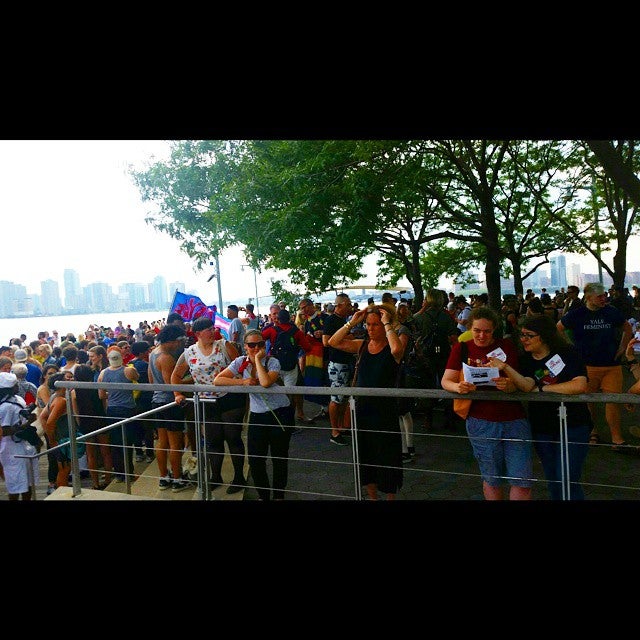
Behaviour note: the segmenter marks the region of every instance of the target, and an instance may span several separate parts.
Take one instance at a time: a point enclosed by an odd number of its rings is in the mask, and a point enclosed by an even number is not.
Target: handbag
[[[462,419],[466,420],[471,406],[472,400],[468,399],[453,399],[453,410]],[[468,357],[468,348],[466,342],[461,342],[461,360],[464,364]],[[463,369],[461,368],[459,375],[459,381],[463,381],[464,377]]]

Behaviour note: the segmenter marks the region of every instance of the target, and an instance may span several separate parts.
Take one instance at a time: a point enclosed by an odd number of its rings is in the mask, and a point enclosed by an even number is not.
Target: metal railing
[[[640,395],[625,393],[617,394],[601,393],[572,395],[566,394],[533,394],[520,392],[500,393],[478,390],[463,398],[481,400],[535,402],[558,402],[558,429],[562,463],[562,499],[569,499],[571,495],[568,448],[566,403],[578,402],[595,403],[640,404]],[[61,381],[55,385],[66,389],[67,411],[70,441],[30,456],[25,455],[15,456],[31,460],[40,458],[66,446],[70,447],[72,482],[72,496],[77,497],[82,493],[80,469],[76,444],[117,428],[122,430],[123,448],[128,446],[125,424],[159,413],[177,403],[173,402],[118,421],[78,437],[76,420],[73,413],[70,395],[71,389],[131,390],[131,383],[108,383]],[[362,500],[362,493],[357,438],[356,398],[362,396],[401,398],[409,397],[422,400],[460,399],[461,395],[438,389],[377,388],[349,387],[347,395],[351,395],[349,405],[354,445],[352,449],[354,496],[356,500]],[[196,435],[204,434],[203,424],[204,416],[203,406],[216,400],[199,395],[205,393],[256,393],[255,387],[235,386],[217,386],[193,384],[174,385],[141,383],[135,386],[135,391],[176,391],[193,394],[193,398],[186,398],[194,403],[194,416]],[[200,437],[195,437],[198,472],[197,493],[203,501],[212,499],[209,485],[207,456],[203,454],[206,449],[206,439],[203,444]],[[312,396],[328,396],[335,392],[335,387],[297,387],[276,386],[260,390],[260,394],[280,394]],[[133,474],[129,457],[124,455],[126,491],[130,495]],[[30,473],[30,485],[34,486],[31,465],[27,465]]]

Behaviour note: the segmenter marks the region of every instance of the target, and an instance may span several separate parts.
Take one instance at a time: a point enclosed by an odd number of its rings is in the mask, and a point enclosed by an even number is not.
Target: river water
[[[129,323],[134,330],[142,320],[150,323],[156,320],[160,320],[168,315],[168,309],[163,310],[114,313],[99,313],[75,315],[47,316],[16,318],[0,318],[0,345],[8,345],[10,338],[19,337],[23,332],[27,337],[27,341],[35,340],[39,331],[49,331],[50,335],[55,328],[58,332],[61,338],[68,333],[73,333],[77,338],[79,333],[84,333],[91,323],[101,326],[115,328],[121,319],[125,328]]]

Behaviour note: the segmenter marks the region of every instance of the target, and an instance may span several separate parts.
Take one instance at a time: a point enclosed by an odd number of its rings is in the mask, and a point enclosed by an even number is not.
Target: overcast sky
[[[26,285],[28,293],[41,293],[40,282],[49,278],[58,281],[63,295],[63,272],[66,267],[79,272],[81,287],[96,282],[107,282],[116,290],[120,284],[132,282],[147,284],[157,275],[165,276],[167,283],[183,281],[188,289],[194,289],[207,304],[218,304],[218,291],[216,279],[206,282],[214,267],[196,273],[193,261],[179,249],[179,243],[143,221],[152,204],[141,202],[139,192],[126,172],[129,164],[143,170],[154,156],[157,161],[168,156],[169,143],[157,140],[115,140],[111,141],[73,140],[2,140],[0,144],[0,207],[4,229],[4,238],[0,279]],[[237,265],[245,262],[239,250],[229,250],[220,259],[223,300],[255,297],[254,276],[250,269],[240,270]],[[269,295],[271,272],[257,275],[258,296]]]
[[[129,282],[149,283],[157,275],[163,275],[168,283],[182,281],[208,304],[218,304],[217,280],[206,282],[214,267],[196,273],[191,259],[179,250],[179,243],[144,222],[145,215],[152,205],[141,201],[139,193],[126,172],[129,164],[143,170],[149,161],[167,158],[169,143],[158,140],[57,140],[0,140],[0,208],[4,228],[0,279],[25,284],[29,293],[40,293],[40,282],[50,278],[58,281],[63,295],[63,272],[66,267],[79,272],[81,287],[96,282],[107,282],[117,291],[118,285]],[[237,266],[245,261],[239,249],[226,252],[221,258],[222,296],[225,301],[255,297],[253,272],[248,268],[243,272]],[[277,274],[265,272],[257,276],[258,294],[262,297],[270,294],[270,278]],[[630,243],[627,271],[640,270],[640,251],[632,250],[638,243]],[[584,272],[597,273],[596,260],[567,256],[567,263],[579,261]],[[375,260],[370,263],[370,273],[375,273]],[[367,285],[374,282],[374,277],[368,277]]]

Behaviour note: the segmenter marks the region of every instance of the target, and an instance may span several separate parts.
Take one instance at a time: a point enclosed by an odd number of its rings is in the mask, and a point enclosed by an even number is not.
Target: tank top
[[[108,397],[107,406],[112,408],[117,407],[135,409],[135,402],[133,396],[133,389],[131,391],[127,390],[110,390]],[[116,369],[107,368],[103,370],[102,381],[108,383],[129,383],[133,388],[133,383],[126,377],[124,370],[124,365]]]
[[[226,350],[226,340],[221,339],[213,341],[212,351],[210,355],[204,355],[200,349],[198,343],[193,344],[185,349],[184,356],[189,368],[192,377],[195,384],[213,385],[214,378],[231,363]],[[227,394],[210,391],[200,394],[204,397],[221,397]]]
[[[158,368],[156,362],[157,358],[160,354],[160,352],[153,351],[149,357],[149,368],[151,371],[153,378],[154,384],[164,384],[164,379],[162,374]],[[169,390],[154,390],[151,400],[152,403],[161,404],[166,404],[174,401],[175,397],[173,391]]]

